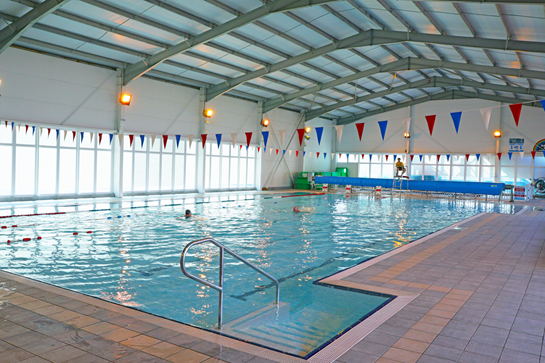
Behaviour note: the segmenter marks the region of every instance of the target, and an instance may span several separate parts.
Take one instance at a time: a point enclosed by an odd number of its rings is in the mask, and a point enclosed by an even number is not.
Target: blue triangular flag
[[[11,122],[11,127],[13,131],[14,126],[14,122]]]
[[[543,152],[545,158],[545,149]]]
[[[109,139],[110,145],[111,145],[113,138],[114,135],[113,134],[109,134]]]
[[[84,136],[84,132],[79,133],[81,134],[81,138],[80,142],[83,142]]]
[[[306,151],[303,151],[303,157],[305,157]]]
[[[456,131],[456,133],[458,133],[460,122],[462,114],[462,112],[453,112],[455,113],[451,113],[452,120],[453,120]]]
[[[264,141],[264,147],[266,148],[268,140],[269,135],[269,131],[262,131],[262,133]]]
[[[545,100],[541,100],[540,102],[543,108],[545,109]]]
[[[35,126],[32,126],[32,135],[34,135],[35,131]]]
[[[318,140],[318,144],[320,145],[323,132],[323,127],[315,127],[316,132]]]
[[[396,160],[397,155],[393,155],[394,163]]]
[[[57,129],[56,131],[56,135],[57,139],[58,139],[60,131]]]
[[[422,162],[423,156],[424,155],[419,155],[420,161],[421,162]]]
[[[372,158],[372,154],[370,154],[369,156],[370,162]]]
[[[220,146],[221,141],[222,137],[222,134],[216,134],[217,143],[218,145],[218,149]]]
[[[480,157],[480,154],[476,154],[477,161],[479,161]]]
[[[348,162],[349,156],[349,154],[346,154],[347,158],[347,162]]]
[[[324,153],[324,160],[326,158],[327,154],[328,153]]]
[[[176,143],[178,149],[179,145],[181,135],[175,135],[176,139]]]
[[[145,139],[145,135],[140,135],[141,143],[141,148],[143,148],[143,146]]]
[[[266,151],[266,147],[264,147],[263,150],[264,154]]]
[[[512,152],[508,152],[509,160],[511,160],[512,156]]]
[[[445,156],[447,157],[447,161],[450,161],[450,156],[452,155],[448,154]]]
[[[286,150],[283,150],[283,155],[285,155]]]
[[[380,121],[378,122],[381,132],[382,138],[384,141],[387,125],[388,121]]]

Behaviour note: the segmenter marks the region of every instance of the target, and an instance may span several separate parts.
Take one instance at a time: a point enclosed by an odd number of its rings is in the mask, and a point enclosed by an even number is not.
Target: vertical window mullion
[[[93,149],[94,153],[94,171],[93,190],[93,194],[96,195],[97,191],[98,170],[98,144],[96,136],[94,139]],[[90,132],[89,138],[92,134]],[[120,172],[122,176],[122,169]],[[123,156],[123,154],[120,155]]]
[[[16,128],[12,127],[12,164],[11,166],[12,170],[11,191],[11,196],[14,196],[15,194],[16,172],[16,136],[15,129]]]
[[[80,140],[79,133],[80,132],[76,131],[76,162],[75,179],[76,177],[75,183],[76,181],[75,190],[75,194],[78,195],[79,193],[79,178],[80,158]]]
[[[39,129],[38,127],[38,131],[35,132],[35,161],[34,170],[35,168],[34,193],[35,197],[38,196],[39,175]]]

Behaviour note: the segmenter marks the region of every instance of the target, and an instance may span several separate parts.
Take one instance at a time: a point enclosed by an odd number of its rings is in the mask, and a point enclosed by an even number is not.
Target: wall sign
[[[510,152],[523,152],[524,140],[523,138],[509,138],[510,150]]]

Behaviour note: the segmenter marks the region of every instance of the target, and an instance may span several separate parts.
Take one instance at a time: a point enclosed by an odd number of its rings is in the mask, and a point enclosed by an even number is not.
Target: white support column
[[[262,134],[261,135],[262,130],[263,110],[263,102],[259,100],[257,108],[257,120],[256,118],[257,123],[256,134],[257,139],[256,148],[255,171],[255,186],[258,192],[262,190],[262,157],[263,153],[257,151],[257,147],[260,147],[260,150],[262,150],[263,143]]]
[[[336,155],[338,147],[338,140],[337,133],[335,127],[337,124],[337,119],[336,119],[332,121],[333,130],[332,128],[331,152],[332,155]],[[330,172],[334,172],[336,171],[337,163],[337,157],[332,157],[334,158],[330,158]],[[359,172],[359,161],[358,163],[358,174]]]
[[[123,197],[123,142],[119,140],[118,134],[119,135],[124,133],[124,106],[117,100],[116,115],[114,122],[115,135],[112,141],[112,191],[116,197]],[[117,69],[117,93],[116,97],[120,97],[123,92],[123,69]]]
[[[196,145],[196,157],[197,167],[196,184],[196,188],[199,193],[205,193],[205,150],[203,147],[202,143],[198,143],[197,140],[200,140],[201,136],[199,135],[207,133],[206,120],[203,114],[206,106],[206,89],[202,88],[200,89],[199,110],[199,124],[198,135],[196,135],[194,140],[199,145]]]
[[[410,114],[409,116],[411,119],[409,123],[409,131],[410,137],[407,141],[406,160],[406,167],[407,169],[406,174],[410,179],[412,175],[411,170],[411,164],[410,155],[414,150],[414,129],[415,111],[415,107],[413,104],[409,109]],[[424,173],[424,170],[422,170],[422,173]]]
[[[494,157],[496,161],[495,164],[495,171],[494,180],[496,183],[500,181],[500,171],[501,169],[500,165],[501,161],[499,159],[497,155],[500,151],[500,140],[502,139],[495,139],[496,143],[496,155]],[[502,131],[502,121],[504,114],[504,110],[505,108],[503,103],[500,103],[500,113],[498,123],[498,130]],[[492,130],[491,132],[495,131],[496,130]]]

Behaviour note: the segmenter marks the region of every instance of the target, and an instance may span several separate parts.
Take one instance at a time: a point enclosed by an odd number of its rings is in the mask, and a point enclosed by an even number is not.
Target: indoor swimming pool
[[[352,291],[314,284],[315,281],[401,246],[481,212],[514,213],[512,206],[468,201],[428,200],[397,198],[376,199],[370,196],[318,195],[284,198],[266,196],[225,198],[221,201],[193,200],[170,205],[77,212],[64,214],[4,218],[0,222],[7,227],[0,230],[0,269],[212,331],[217,331],[218,293],[184,276],[180,269],[180,254],[189,242],[211,236],[280,281],[280,308],[274,306],[275,288],[270,281],[226,254],[224,276],[224,317],[223,334],[298,356],[308,357],[395,297]],[[210,244],[192,248],[187,265],[190,272],[213,283],[218,281],[218,248]],[[186,209],[191,209],[194,215],[191,219],[182,218]],[[303,213],[292,213],[293,206],[299,206]]]

